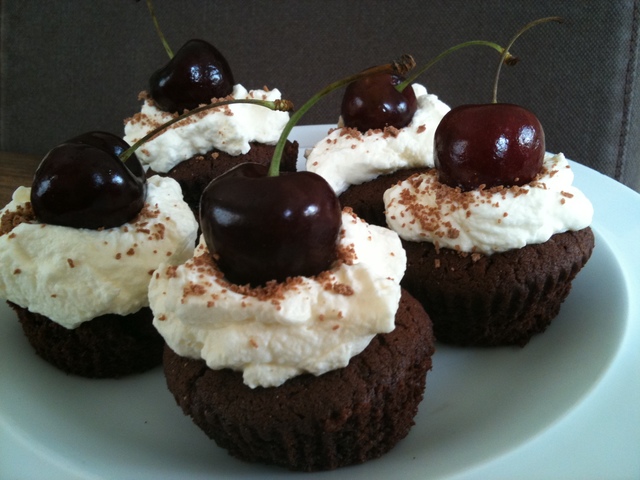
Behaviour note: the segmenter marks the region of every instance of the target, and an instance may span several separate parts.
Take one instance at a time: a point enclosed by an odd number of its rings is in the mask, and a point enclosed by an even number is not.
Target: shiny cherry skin
[[[231,94],[234,86],[234,81],[231,70],[226,59],[214,46],[203,40],[192,39],[180,48],[169,62],[163,67],[154,72],[150,78],[149,83],[151,96],[160,109],[174,113],[181,113],[186,109],[190,110],[202,104],[209,104],[212,98],[222,98]]]
[[[538,119],[532,112],[518,105],[491,103],[492,104],[463,105],[450,110],[442,119],[436,130],[434,140],[434,159],[438,174],[439,181],[452,187],[458,187],[465,191],[478,188],[481,184],[487,187],[523,185],[532,181],[541,170],[545,152],[545,137],[543,129]]]
[[[63,143],[50,150],[42,160],[34,175],[31,193],[32,208],[37,219],[43,223],[79,228],[94,229],[118,227],[122,225],[137,215],[144,205],[146,193],[146,182],[131,171],[114,153],[86,143]]]
[[[342,101],[341,110],[342,119],[345,126],[357,129],[362,132],[372,129],[382,129],[388,126],[402,128],[410,123],[417,109],[417,101],[413,89],[409,85],[401,93],[394,87],[404,80],[401,76],[387,74],[374,74],[351,83],[346,87]]]
[[[81,143],[94,146],[106,151],[111,152],[117,156],[119,156],[125,151],[130,148],[130,145],[120,137],[111,133],[102,131],[90,131],[77,136],[63,143]],[[126,165],[130,171],[144,182],[146,178],[144,168],[134,152],[126,161]]]
[[[341,207],[335,194],[324,178],[310,172],[283,173],[278,176],[267,177],[267,166],[254,163],[243,163],[213,180],[203,192],[200,205],[200,222],[206,244],[219,255],[218,264],[228,281],[242,285],[260,286],[272,280],[283,281],[288,277],[316,275],[331,267],[337,256],[337,241],[341,226]]]

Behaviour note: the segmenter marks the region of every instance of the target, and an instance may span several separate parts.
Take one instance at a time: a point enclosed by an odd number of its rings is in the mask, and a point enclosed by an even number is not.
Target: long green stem
[[[302,107],[292,114],[284,128],[274,150],[268,174],[268,176],[279,176],[281,159],[283,154],[287,138],[293,128],[304,114],[310,109],[323,97],[327,94],[341,87],[360,79],[374,74],[385,73],[404,75],[413,68],[415,67],[415,60],[409,55],[403,55],[399,61],[370,68],[359,73],[344,78],[328,85],[310,98]]]
[[[149,132],[143,137],[132,145],[118,156],[125,163],[131,155],[143,144],[156,135],[172,125],[194,115],[210,109],[232,104],[250,104],[262,106],[272,110],[283,111],[289,111],[293,110],[293,104],[288,100],[283,99],[272,101],[253,99],[229,99],[201,106],[186,112],[181,115],[170,120]]]
[[[510,54],[508,50],[493,42],[481,40],[474,40],[462,43],[449,48],[441,53],[424,66],[414,72],[413,75],[397,85],[396,84],[396,89],[401,92],[409,85],[415,81],[419,75],[423,73],[433,65],[451,53],[462,48],[473,46],[487,46],[496,50],[502,55],[501,61],[509,65],[514,65],[518,62],[518,58]]]
[[[172,59],[174,55],[159,25],[152,2],[152,0],[146,0],[147,6],[151,15],[155,28],[166,51],[170,59]]]
[[[496,73],[494,81],[492,103],[497,103],[497,95],[499,78],[502,64],[504,62],[506,54],[511,47],[517,39],[522,34],[529,29],[539,24],[554,21],[561,23],[564,21],[561,17],[545,17],[531,22],[526,25],[519,30],[512,38],[509,42],[500,60]]]

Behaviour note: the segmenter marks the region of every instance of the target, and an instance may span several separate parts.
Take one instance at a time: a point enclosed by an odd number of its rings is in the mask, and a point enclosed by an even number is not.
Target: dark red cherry
[[[372,129],[382,129],[386,126],[392,126],[398,128],[404,127],[410,123],[417,109],[417,101],[413,90],[410,86],[400,92],[394,87],[405,79],[397,75],[385,74],[374,74],[351,83],[346,87],[341,106],[341,113],[344,125],[348,127],[355,128],[362,132]]]
[[[64,143],[55,147],[46,154],[35,173],[31,193],[31,203],[37,219],[43,223],[90,229],[109,228],[122,225],[137,215],[145,203],[146,183],[132,172],[115,154],[96,146],[84,143]]]
[[[81,143],[94,146],[106,151],[111,152],[117,156],[119,156],[125,151],[130,148],[130,145],[120,137],[109,132],[97,131],[90,131],[77,136],[63,143]],[[144,182],[146,177],[141,163],[134,152],[126,161],[126,165],[130,171]]]
[[[441,182],[453,187],[459,187],[464,190],[471,190],[483,185],[487,187],[522,185],[532,181],[541,170],[545,152],[545,138],[543,129],[538,119],[533,113],[518,105],[491,103],[492,104],[465,105],[454,108],[443,117],[436,130],[434,141],[434,162]]]
[[[225,58],[214,46],[203,40],[193,39],[180,48],[170,61],[163,67],[153,73],[149,80],[151,96],[160,109],[168,112],[181,113],[186,109],[191,110],[201,104],[209,104],[212,98],[224,98],[233,92],[234,80],[230,68]]]
[[[218,264],[228,280],[237,284],[262,285],[271,280],[282,281],[289,277],[315,275],[331,267],[337,256],[337,240],[341,227],[341,208],[335,193],[323,178],[311,172],[283,173],[278,176],[267,176],[267,166],[254,163],[243,163],[213,180],[203,192],[200,205],[200,222],[205,241],[219,256]]]

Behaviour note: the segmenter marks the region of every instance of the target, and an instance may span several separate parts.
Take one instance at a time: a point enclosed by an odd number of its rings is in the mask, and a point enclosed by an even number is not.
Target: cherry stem
[[[166,51],[170,59],[172,59],[174,55],[159,25],[152,2],[152,0],[146,0],[147,6],[152,18],[155,28]]]
[[[492,103],[497,103],[497,97],[498,85],[500,74],[502,64],[508,51],[515,42],[524,32],[533,27],[542,23],[546,23],[552,21],[560,23],[564,21],[562,17],[545,17],[531,22],[526,25],[519,30],[512,38],[509,42],[504,53],[503,54],[498,65],[494,81],[493,90],[493,94]]]
[[[278,176],[280,172],[280,165],[287,139],[291,131],[303,115],[317,103],[322,97],[335,90],[367,76],[378,74],[387,73],[399,75],[404,75],[415,67],[415,61],[411,55],[405,54],[397,61],[387,64],[372,67],[361,72],[344,78],[328,85],[311,97],[300,109],[293,113],[284,128],[274,150],[272,158],[268,172],[268,176]]]
[[[193,115],[198,114],[207,110],[232,104],[250,104],[265,107],[275,111],[283,111],[288,112],[293,110],[293,103],[285,99],[278,99],[271,101],[256,99],[228,99],[201,106],[191,110],[187,111],[180,115],[168,121],[147,133],[146,135],[132,145],[126,150],[119,155],[121,161],[126,162],[133,153],[143,144],[170,126],[187,118]]]
[[[518,62],[518,58],[512,55],[508,50],[493,42],[481,40],[474,40],[462,43],[449,48],[441,53],[424,66],[418,70],[410,77],[406,79],[402,82],[396,85],[396,89],[401,92],[412,83],[423,73],[440,60],[456,50],[471,46],[487,46],[492,48],[502,54],[501,63],[503,62],[510,66],[514,65]]]

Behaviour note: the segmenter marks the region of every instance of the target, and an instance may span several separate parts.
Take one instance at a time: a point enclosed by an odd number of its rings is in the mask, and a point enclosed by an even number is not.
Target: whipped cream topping
[[[13,218],[22,217],[16,226],[0,235],[0,297],[47,317],[65,327],[71,329],[98,316],[109,313],[125,315],[135,312],[148,305],[147,287],[156,267],[162,263],[181,263],[191,257],[194,249],[198,227],[191,210],[183,200],[179,184],[172,179],[154,176],[148,179],[146,204],[136,218],[123,226],[100,230],[78,229],[69,227],[38,223],[33,215],[29,216],[30,206],[30,188],[21,187],[16,190],[11,201],[0,213],[3,227]]]
[[[234,156],[247,153],[250,149],[250,142],[269,144],[275,144],[289,118],[288,112],[273,111],[263,106],[244,104],[235,104],[208,110],[187,118],[171,126],[143,145],[136,153],[142,164],[159,173],[166,173],[181,162],[196,155],[204,154],[214,149],[222,151]],[[155,128],[177,116],[157,108],[152,100],[146,99],[139,113],[125,121],[124,140],[131,145]],[[231,96],[235,99],[256,99],[273,101],[282,98],[279,90],[254,90],[248,91],[240,84],[234,86]]]
[[[435,95],[428,94],[425,87],[419,84],[412,84],[419,106],[410,124],[400,129],[388,127],[383,130],[372,130],[362,133],[355,129],[343,127],[330,131],[327,137],[318,142],[307,155],[306,169],[323,176],[339,196],[352,185],[360,184],[374,179],[380,175],[392,173],[398,170],[417,167],[430,167],[434,166],[433,151],[434,133],[441,119],[451,109]]]
[[[211,369],[229,368],[243,373],[244,383],[252,388],[278,386],[290,378],[306,372],[317,375],[346,366],[351,358],[364,350],[376,334],[393,330],[396,311],[400,300],[400,282],[406,266],[406,257],[398,236],[392,231],[365,223],[347,209],[342,213],[343,229],[339,243],[342,260],[335,267],[316,277],[295,277],[283,283],[273,283],[261,288],[242,287],[228,283],[218,269],[202,237],[193,258],[178,267],[163,266],[158,269],[151,282],[149,290],[150,305],[154,314],[154,324],[171,348],[182,357],[203,359]]]
[[[553,234],[579,230],[590,225],[593,217],[593,206],[582,192],[572,185],[574,176],[569,164],[563,154],[547,154],[544,159],[543,171],[528,185],[507,188],[501,187],[464,192],[440,183],[435,169],[412,176],[388,189],[384,195],[387,224],[405,240],[416,242],[427,241],[442,247],[470,253],[491,254],[547,241]]]

